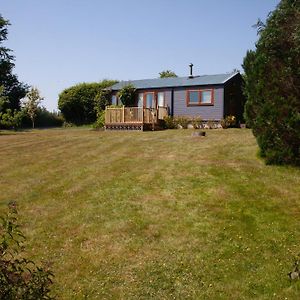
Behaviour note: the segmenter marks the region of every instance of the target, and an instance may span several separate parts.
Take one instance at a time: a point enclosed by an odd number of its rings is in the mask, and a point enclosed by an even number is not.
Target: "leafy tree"
[[[42,98],[38,89],[34,87],[33,86],[27,94],[26,93],[26,98],[24,102],[24,109],[28,115],[31,120],[32,124],[32,128],[36,127],[35,126],[35,118],[36,118],[39,106],[39,105],[44,98],[43,97]]]
[[[6,104],[8,100],[6,96],[4,94],[4,87],[2,84],[0,87],[0,114],[4,112],[4,109]]]
[[[17,299],[33,300],[36,299],[54,299],[50,294],[50,287],[52,283],[52,279],[53,275],[50,270],[39,267],[34,262],[23,257],[22,252],[24,245],[25,238],[20,229],[18,224],[16,204],[11,202],[7,215],[0,217],[0,299],[12,300]]]
[[[248,51],[244,61],[243,66],[245,73],[245,92],[247,99],[245,107],[245,117],[248,124],[252,129],[260,148],[260,155],[270,164],[291,164],[300,165],[300,53],[300,0],[282,0],[274,11],[269,16],[265,25],[259,20],[257,24],[259,39],[256,45],[256,49]]]
[[[58,106],[64,117],[67,122],[73,123],[77,125],[85,124],[89,124],[95,122],[97,112],[95,108],[95,98],[98,94],[102,90],[111,86],[117,82],[113,80],[103,80],[102,82],[96,83],[81,83],[66,89],[60,93],[58,102]]]
[[[124,106],[133,106],[135,102],[135,94],[136,90],[134,86],[131,84],[129,84],[125,86],[118,92],[118,96],[120,100]]]
[[[20,128],[22,124],[22,121],[24,117],[24,113],[21,109],[21,111],[9,109],[7,109],[2,113],[0,113],[0,125],[5,128],[9,129],[13,129],[16,130]]]
[[[4,87],[3,93],[7,98],[4,109],[20,110],[20,101],[26,94],[28,90],[28,86],[23,83],[19,82],[17,76],[12,73],[15,65],[14,62],[14,57],[11,53],[12,51],[4,46],[3,42],[7,40],[9,21],[4,19],[0,14],[0,85]]]
[[[159,73],[160,77],[160,78],[175,77],[179,77],[175,74],[176,73],[170,70],[165,70]]]
[[[8,101],[8,97],[3,95],[4,90],[4,86],[0,86],[0,127],[11,129],[11,128],[16,130],[20,127],[22,122],[23,116],[24,115],[22,110],[20,111],[9,109],[5,109],[5,107]]]

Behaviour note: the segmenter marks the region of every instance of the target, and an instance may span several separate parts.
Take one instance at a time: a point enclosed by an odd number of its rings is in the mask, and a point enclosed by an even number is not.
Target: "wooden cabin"
[[[154,129],[159,126],[164,116],[169,115],[177,117],[183,116],[188,117],[200,117],[204,121],[212,120],[215,122],[219,122],[224,118],[229,115],[235,116],[238,122],[243,120],[244,98],[242,90],[243,79],[239,72],[225,74],[193,76],[191,71],[191,75],[187,77],[176,77],[126,81],[119,82],[111,87],[112,95],[112,105],[121,105],[117,95],[119,90],[129,84],[133,85],[136,89],[135,107],[110,108],[106,108],[105,129]]]

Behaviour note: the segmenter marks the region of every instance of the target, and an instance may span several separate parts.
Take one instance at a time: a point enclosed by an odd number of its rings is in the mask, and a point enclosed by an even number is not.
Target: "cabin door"
[[[145,103],[145,107],[148,108],[154,108],[156,107],[155,94],[154,92],[148,92],[150,93],[145,93],[145,98],[144,96]]]

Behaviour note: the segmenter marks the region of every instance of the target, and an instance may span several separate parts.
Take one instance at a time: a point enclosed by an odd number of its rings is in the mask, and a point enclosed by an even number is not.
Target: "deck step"
[[[143,130],[143,125],[141,124],[106,124],[105,126],[105,130],[137,130],[139,131]]]

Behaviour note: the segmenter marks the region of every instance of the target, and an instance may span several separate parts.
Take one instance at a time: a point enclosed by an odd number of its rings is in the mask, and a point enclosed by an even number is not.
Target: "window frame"
[[[214,104],[214,89],[212,88],[210,89],[190,89],[186,90],[186,103],[187,107],[200,106],[213,106]],[[204,92],[205,91],[210,91],[211,93],[211,102],[209,103],[203,103],[202,100],[202,92]],[[189,102],[190,98],[190,92],[198,92],[198,101],[197,103]]]

